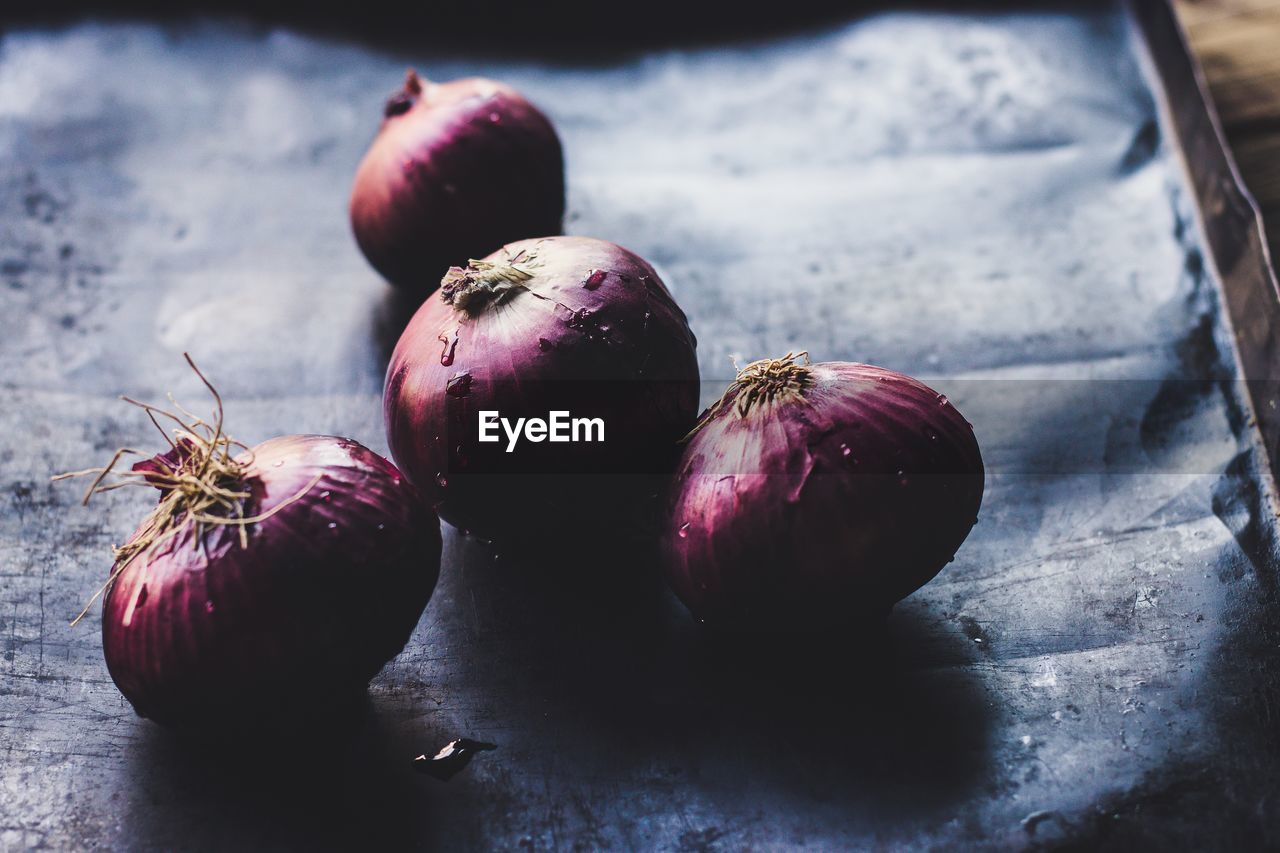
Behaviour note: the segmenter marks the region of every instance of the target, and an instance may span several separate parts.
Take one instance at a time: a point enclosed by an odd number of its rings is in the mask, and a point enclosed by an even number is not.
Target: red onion
[[[167,725],[204,734],[291,725],[347,708],[384,664],[402,649],[430,597],[439,571],[441,542],[438,522],[391,463],[351,439],[312,435],[274,438],[244,451],[221,431],[221,414],[213,425],[181,422],[175,447],[102,485],[113,466],[88,472],[99,474],[89,494],[123,484],[153,485],[162,491],[159,504],[122,548],[104,594],[103,650],[112,678],[139,715]]]
[[[698,377],[694,338],[685,317],[651,266],[633,253],[605,241],[580,237],[554,237],[516,242],[465,268],[454,268],[408,324],[390,360],[384,397],[387,437],[395,460],[448,522],[492,538],[563,531],[567,520],[579,536],[597,522],[619,522],[635,509],[630,501],[657,487],[656,477],[669,472],[678,454],[678,440],[691,426],[697,413]],[[552,441],[522,437],[513,448],[505,434],[496,442],[483,442],[478,420],[484,411],[495,412],[510,424],[563,411],[580,420],[600,420],[604,441]]]
[[[741,371],[720,402],[707,411],[688,441],[674,486],[670,517],[661,544],[669,584],[697,618],[711,625],[750,629],[839,628],[862,616],[881,613],[935,576],[953,556],[975,522],[983,491],[984,469],[972,428],[946,398],[910,377],[871,365],[836,362],[813,364],[791,354],[781,359],[755,362]]]
[[[479,77],[438,84],[422,80],[410,69],[404,87],[387,102],[383,124],[358,169],[350,201],[351,222],[357,242],[370,263],[389,281],[414,292],[429,293],[450,265],[462,263],[508,241],[560,233],[565,202],[562,148],[555,131],[545,116],[509,86]]]

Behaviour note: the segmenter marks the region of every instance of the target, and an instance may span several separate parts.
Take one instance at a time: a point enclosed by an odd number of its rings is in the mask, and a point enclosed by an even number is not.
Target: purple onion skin
[[[486,258],[495,262],[533,252],[532,278],[501,302],[473,312],[453,307],[438,290],[421,306],[405,330],[389,362],[384,398],[387,437],[394,459],[446,521],[487,538],[541,540],[558,536],[567,541],[596,529],[612,531],[634,520],[638,501],[659,492],[679,456],[678,440],[692,427],[697,412],[699,381],[694,338],[685,316],[649,263],[613,243],[582,237],[553,237],[513,243]],[[509,454],[505,442],[478,442],[478,411],[495,410],[505,418],[546,417],[551,410],[566,410],[576,417],[601,417],[605,423],[604,443],[521,443]]]
[[[439,573],[441,540],[438,521],[391,463],[350,439],[311,435],[274,438],[255,447],[244,482],[253,496],[246,501],[246,514],[263,514],[302,491],[318,474],[322,477],[303,496],[249,529],[248,548],[242,548],[235,527],[211,526],[197,544],[191,527],[130,563],[106,592],[103,611],[103,646],[108,668],[117,686],[140,715],[170,727],[204,735],[284,728],[354,703],[374,675],[403,648],[428,601]]]
[[[838,631],[886,613],[892,605],[930,580],[950,561],[976,521],[984,486],[984,467],[972,428],[946,398],[911,377],[869,365],[834,362],[811,365],[813,382],[802,400],[781,401],[754,408],[744,418],[730,406],[714,416],[690,439],[679,466],[660,546],[668,584],[699,620],[715,628],[751,632]]]
[[[351,224],[359,247],[376,270],[391,283],[423,297],[434,290],[450,265],[464,263],[512,240],[560,233],[565,204],[563,157],[559,138],[547,118],[511,87],[480,77],[437,84],[420,80],[418,93],[412,91],[418,78],[412,74],[404,90],[389,100],[386,118],[357,171],[350,201]]]

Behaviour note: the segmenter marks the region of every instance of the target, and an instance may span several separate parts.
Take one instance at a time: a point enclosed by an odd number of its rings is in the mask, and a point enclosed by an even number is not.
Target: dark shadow
[[[363,847],[371,841],[407,843],[422,837],[427,804],[406,752],[413,747],[401,743],[376,706],[366,699],[358,720],[349,725],[321,729],[301,720],[293,738],[211,743],[180,736],[140,719],[129,753],[135,790],[120,814],[133,846],[139,849],[186,849],[194,845],[202,849],[328,849],[336,847]]]
[[[928,660],[937,653],[939,628],[911,610],[859,625],[840,635],[777,638],[701,637],[688,675],[700,689],[705,714],[724,720],[730,732],[720,735],[727,751],[738,738],[751,745],[757,772],[768,775],[779,771],[794,784],[808,789],[829,788],[833,797],[874,804],[884,820],[923,815],[970,796],[991,771],[988,752],[989,710],[978,679],[962,666],[940,666]],[[972,642],[950,630],[943,639],[942,657],[956,659],[972,650]],[[934,645],[922,659],[924,645]]]
[[[955,7],[941,2],[891,3],[880,0],[793,0],[784,7],[765,4],[724,4],[703,0],[653,0],[632,5],[571,0],[524,4],[509,0],[478,0],[468,3],[405,3],[381,0],[359,5],[303,3],[299,0],[188,0],[174,3],[157,0],[52,0],[35,8],[9,11],[2,23],[41,24],[67,23],[80,18],[146,19],[177,23],[204,17],[237,17],[261,27],[285,26],[319,35],[409,51],[473,52],[479,44],[487,51],[500,50],[505,58],[537,58],[581,64],[605,64],[645,50],[770,39],[801,34],[853,17],[888,10],[947,10]],[[965,6],[966,11],[1063,8],[1068,4],[990,0]],[[1107,3],[1086,4],[1106,9]]]
[[[481,559],[489,546],[471,542],[466,550],[466,594],[490,623],[503,628],[486,636],[485,668],[498,661],[504,678],[492,700],[517,703],[531,713],[555,718],[558,728],[539,745],[563,762],[577,755],[615,767],[660,765],[698,774],[700,787],[722,785],[727,796],[744,777],[770,791],[750,797],[754,806],[820,790],[823,799],[856,803],[877,822],[934,812],[965,797],[995,774],[989,758],[990,711],[979,681],[962,663],[974,658],[974,643],[949,625],[933,624],[910,610],[855,625],[841,636],[767,637],[715,636],[700,628],[659,582],[650,553],[615,548],[596,559],[516,561]]]

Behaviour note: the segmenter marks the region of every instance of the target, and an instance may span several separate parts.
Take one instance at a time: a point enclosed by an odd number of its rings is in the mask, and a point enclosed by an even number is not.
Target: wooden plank
[[[1176,7],[1204,70],[1216,106],[1246,185],[1262,209],[1273,259],[1280,253],[1280,74],[1280,0],[1178,0]]]
[[[1234,22],[1249,16],[1269,14],[1280,8],[1280,0],[1177,0],[1176,6],[1183,25],[1189,28],[1198,28],[1223,22]]]

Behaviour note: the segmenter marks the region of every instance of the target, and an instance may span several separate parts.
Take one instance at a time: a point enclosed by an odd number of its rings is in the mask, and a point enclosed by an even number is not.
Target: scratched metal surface
[[[1123,10],[1106,7],[1067,13],[879,13],[794,36],[582,61],[394,51],[233,24],[83,24],[5,32],[0,56],[0,847],[298,847],[384,840],[421,846],[716,850],[774,846],[1031,846],[1069,842],[1276,843],[1274,534],[1215,284],[1201,259],[1193,209]],[[410,62],[437,78],[480,72],[511,81],[544,107],[563,133],[569,169],[569,231],[619,241],[657,263],[695,326],[708,397],[727,380],[728,360],[806,348],[818,358],[868,360],[928,378],[973,420],[990,469],[981,520],[952,565],[849,648],[789,646],[737,654],[708,643],[663,595],[599,604],[556,588],[551,564],[447,532],[443,579],[408,649],[373,682],[367,714],[354,733],[328,732],[303,750],[208,751],[176,740],[133,714],[106,676],[95,615],[74,630],[66,624],[108,571],[107,548],[135,526],[147,499],[119,492],[86,511],[49,474],[94,463],[146,431],[115,395],[198,397],[179,355],[190,349],[224,391],[233,432],[250,442],[288,431],[346,434],[384,451],[379,403],[383,362],[403,317],[349,238],[344,208],[349,179],[375,124],[381,98]],[[463,734],[498,744],[448,784],[412,773],[410,758]],[[609,571],[621,558],[605,550],[590,558]]]

